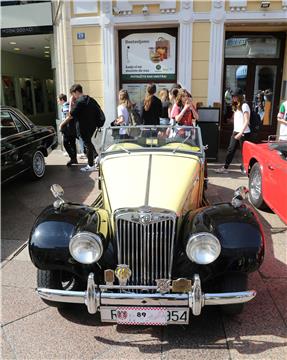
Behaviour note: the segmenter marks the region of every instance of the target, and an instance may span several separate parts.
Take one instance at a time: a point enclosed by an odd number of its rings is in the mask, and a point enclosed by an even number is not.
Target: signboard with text
[[[165,81],[176,82],[176,37],[164,32],[152,32],[140,33],[136,32],[126,36],[121,39],[121,78],[123,82],[128,81]]]

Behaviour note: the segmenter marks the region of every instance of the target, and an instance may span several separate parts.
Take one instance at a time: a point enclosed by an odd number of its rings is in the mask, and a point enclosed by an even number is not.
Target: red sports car
[[[243,161],[244,167],[249,177],[249,199],[254,206],[259,209],[263,209],[266,203],[287,225],[287,141],[273,142],[264,143],[260,144],[256,144],[246,141],[243,146]]]

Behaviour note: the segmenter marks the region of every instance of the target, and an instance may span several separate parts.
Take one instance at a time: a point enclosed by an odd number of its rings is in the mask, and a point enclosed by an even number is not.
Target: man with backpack
[[[77,122],[81,138],[82,137],[87,154],[88,162],[87,166],[81,168],[81,171],[88,172],[93,171],[97,168],[94,164],[94,158],[98,155],[94,146],[92,142],[92,137],[96,130],[104,125],[105,119],[104,114],[96,100],[89,96],[83,94],[83,90],[81,84],[73,84],[70,90],[71,95],[76,99],[74,108],[72,110],[69,115],[65,120],[59,127],[63,127],[70,121],[74,118]]]

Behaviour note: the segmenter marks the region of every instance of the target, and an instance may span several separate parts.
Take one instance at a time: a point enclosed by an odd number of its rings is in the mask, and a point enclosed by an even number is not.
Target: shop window
[[[36,108],[36,112],[39,113],[43,113],[44,111],[44,101],[42,85],[41,80],[37,79],[34,79],[33,83],[34,85],[34,91]]]
[[[13,78],[10,76],[2,76],[2,81],[4,100],[6,105],[9,106],[16,107],[15,89],[14,86]]]
[[[78,15],[79,14],[93,13],[97,13],[98,11],[98,6],[97,1],[92,1],[74,0],[73,5],[74,14]]]
[[[19,79],[20,85],[21,93],[23,109],[23,112],[28,115],[33,115],[33,105],[32,86],[32,80],[29,78],[21,78]]]
[[[250,35],[245,37],[237,36],[232,37],[226,40],[225,49],[225,58],[279,58],[280,52],[280,39],[276,38],[271,35],[263,36]]]
[[[55,110],[55,91],[54,82],[52,79],[48,79],[46,80],[45,81],[46,87],[46,91],[48,106],[48,112],[54,112]]]

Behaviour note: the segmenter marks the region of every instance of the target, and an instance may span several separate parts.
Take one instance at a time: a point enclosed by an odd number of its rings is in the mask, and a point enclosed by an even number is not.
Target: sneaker
[[[67,162],[66,166],[70,167],[71,166],[74,164],[78,164],[78,163],[77,159],[71,159],[71,160]]]
[[[95,166],[91,166],[87,165],[79,170],[82,170],[80,171],[87,172],[91,172],[96,170],[96,167]]]
[[[95,161],[95,165],[98,166],[99,162],[99,156],[97,156],[94,161]]]
[[[228,169],[227,169],[223,167],[222,167],[218,169],[213,170],[217,173],[222,174],[228,174],[229,173]]]

